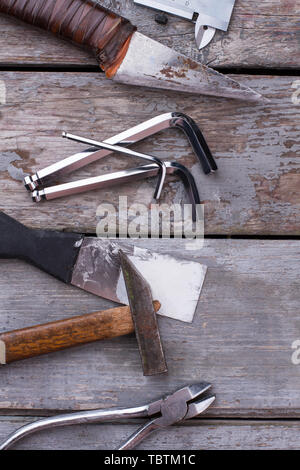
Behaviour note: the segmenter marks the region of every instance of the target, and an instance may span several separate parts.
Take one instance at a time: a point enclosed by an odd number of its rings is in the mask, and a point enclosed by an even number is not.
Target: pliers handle
[[[6,450],[22,438],[38,431],[60,426],[64,426],[78,424],[97,423],[127,418],[142,418],[156,416],[138,429],[118,450],[125,450],[132,449],[144,439],[152,432],[166,427],[184,420],[192,418],[205,411],[214,401],[215,397],[211,396],[199,401],[192,401],[209,389],[211,385],[207,383],[200,383],[185,387],[164,398],[143,406],[138,407],[106,410],[85,411],[59,415],[42,419],[26,425],[20,428],[9,436],[6,441],[0,445],[0,450]]]

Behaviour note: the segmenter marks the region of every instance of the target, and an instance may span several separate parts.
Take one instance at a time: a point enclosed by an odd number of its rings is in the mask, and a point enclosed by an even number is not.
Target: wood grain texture
[[[102,408],[143,404],[192,381],[207,380],[212,382],[217,401],[204,418],[154,434],[140,446],[147,449],[299,449],[300,386],[300,353],[296,345],[300,343],[299,300],[299,240],[206,240],[204,249],[196,250],[178,240],[140,241],[141,246],[196,259],[209,267],[194,323],[187,325],[165,318],[158,318],[170,374],[163,378],[146,378],[141,375],[139,353],[134,336],[112,339],[1,367],[0,411],[0,441],[23,424],[32,421],[31,415],[47,415],[66,410]],[[0,208],[32,227],[95,233],[96,209],[100,201],[116,203],[119,193],[114,191],[97,191],[40,205],[32,204],[21,183],[23,175],[78,151],[83,147],[59,138],[62,129],[101,140],[162,112],[180,111],[191,115],[200,126],[218,162],[219,172],[206,179],[195,165],[195,159],[181,134],[172,129],[136,146],[138,150],[151,153],[166,159],[175,159],[192,169],[205,205],[205,231],[211,234],[299,235],[299,168],[300,76],[234,76],[270,98],[270,104],[260,107],[217,99],[148,90],[112,84],[98,73],[2,73],[0,77]],[[102,4],[125,16],[138,26],[139,31],[213,67],[268,69],[299,69],[300,58],[299,37],[299,2],[290,0],[256,2],[237,0],[228,33],[218,32],[211,44],[200,52],[196,49],[193,24],[170,15],[167,27],[154,22],[155,11],[133,4],[133,0],[101,0]],[[21,262],[0,260],[0,332],[111,307],[113,303],[68,286]],[[91,54],[37,29],[0,15],[0,66],[31,65],[39,67],[97,67],[97,62]],[[20,442],[16,448],[25,449],[113,449],[136,429],[136,424],[77,426],[46,431]],[[75,179],[133,166],[136,162],[116,157],[110,157],[70,176]],[[156,181],[149,180],[137,185],[120,188],[120,195],[128,195],[128,202],[151,200]],[[186,201],[181,182],[170,176],[163,195],[163,201]],[[27,417],[9,416],[24,413]],[[275,421],[276,417],[291,419]]]
[[[12,362],[53,352],[82,344],[129,334],[134,332],[134,327],[129,306],[124,306],[65,319],[54,322],[41,324],[26,328],[10,331],[0,334],[0,342],[4,342],[5,354],[4,361],[0,362],[4,364],[8,364]],[[154,306],[157,312],[159,308],[159,303],[155,302]]]
[[[150,205],[157,179],[144,180],[116,188],[99,190],[36,204],[32,202],[21,181],[25,174],[35,171],[83,149],[83,145],[60,138],[62,130],[101,140],[164,112],[177,111],[190,115],[200,127],[220,168],[215,174],[208,177],[203,174],[184,135],[176,129],[164,131],[134,146],[138,150],[169,160],[176,160],[191,169],[198,186],[201,200],[205,205],[205,230],[207,234],[300,234],[299,194],[300,170],[299,162],[300,140],[299,135],[300,107],[295,97],[295,87],[300,81],[297,77],[239,76],[240,81],[250,86],[270,99],[269,104],[255,105],[229,100],[158,91],[113,84],[98,73],[61,73],[1,72],[0,79],[5,87],[6,103],[0,106],[1,139],[0,144],[0,181],[1,185],[0,208],[28,226],[82,232],[95,233],[97,222],[96,211],[99,203],[111,203],[118,209],[119,196],[128,196],[128,205],[138,202]],[[58,180],[53,180],[52,184],[110,172],[139,165],[140,161],[115,154]],[[176,176],[168,176],[161,202],[188,202],[182,183]]]
[[[186,246],[179,240],[153,240],[134,243],[162,252],[198,260],[209,267],[193,324],[187,324],[159,316],[160,331],[170,374],[163,377],[143,377],[140,365],[140,358],[135,337],[129,336],[102,341],[1,367],[0,408],[8,412],[26,410],[70,410],[119,407],[126,406],[130,403],[137,405],[150,401],[191,382],[206,381],[213,383],[212,391],[218,398],[206,415],[217,417],[300,418],[300,365],[292,363],[293,343],[300,339],[299,306],[299,266],[300,244],[297,240],[276,241],[242,240],[206,240],[204,248],[196,250]],[[0,278],[1,332],[111,307],[112,303],[73,287],[69,287],[34,268],[14,260],[0,260]]]
[[[272,421],[232,420],[228,421],[220,420],[209,420],[204,417],[204,419],[193,420],[187,425],[173,426],[152,434],[139,445],[136,449],[154,450],[239,450],[298,450],[300,446],[299,429],[299,421],[295,420],[287,421]],[[84,449],[82,450],[116,449],[118,445],[125,441],[138,427],[138,423],[125,424],[115,423],[116,424],[81,425],[47,430],[25,438],[17,443],[12,449],[21,450],[69,450]],[[0,417],[0,441],[4,440],[8,435],[19,427],[32,421],[37,418],[5,417]]]
[[[299,41],[299,24],[300,18],[299,3],[292,0],[269,0],[262,2],[251,2],[247,0],[237,0],[228,33],[217,32],[213,42],[199,53],[194,40],[194,25],[187,21],[168,14],[169,20],[167,26],[159,25],[154,21],[155,12],[151,9],[136,5],[130,0],[101,0],[101,4],[126,17],[138,27],[139,31],[170,46],[195,59],[212,66],[278,68],[298,68],[300,56]],[[0,63],[5,64],[17,63],[21,64],[68,65],[96,65],[96,61],[92,55],[51,36],[37,29],[33,29],[15,20],[1,16],[0,21],[1,34],[0,41]]]

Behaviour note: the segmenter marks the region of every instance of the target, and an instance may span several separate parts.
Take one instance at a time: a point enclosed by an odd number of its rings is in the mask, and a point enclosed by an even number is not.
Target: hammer
[[[160,301],[153,301],[150,286],[127,256],[120,249],[119,254],[129,302],[129,306],[123,306],[48,323],[11,331],[0,334],[0,364],[6,364],[16,361],[100,340],[121,336],[135,332],[141,357],[144,376],[159,374],[167,372],[167,368],[157,322],[156,313],[160,307]]]

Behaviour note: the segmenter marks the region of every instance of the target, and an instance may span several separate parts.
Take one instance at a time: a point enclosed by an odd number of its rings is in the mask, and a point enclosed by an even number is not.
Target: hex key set
[[[186,136],[205,174],[209,174],[217,170],[217,165],[199,127],[188,115],[177,112],[163,114],[142,123],[110,138],[102,142],[63,132],[62,137],[91,146],[84,150],[25,177],[24,182],[25,186],[31,193],[33,201],[38,202],[43,199],[48,200],[54,199],[69,195],[107,187],[151,177],[158,176],[158,181],[154,195],[154,199],[160,198],[166,174],[175,174],[180,177],[187,191],[192,207],[193,221],[196,217],[196,205],[201,203],[196,183],[192,174],[185,166],[175,161],[165,161],[153,156],[131,150],[128,146],[155,134],[165,129],[174,128],[181,129]],[[52,186],[47,186],[53,177],[76,170],[101,159],[113,153],[113,152],[146,160],[152,163],[133,168],[96,176]]]

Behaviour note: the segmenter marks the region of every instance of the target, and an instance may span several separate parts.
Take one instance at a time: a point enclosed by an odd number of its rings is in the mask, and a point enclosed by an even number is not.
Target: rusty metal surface
[[[142,362],[143,370],[145,376],[160,374],[167,372],[167,367],[160,337],[156,314],[154,309],[152,296],[150,286],[127,256],[120,249],[119,254],[130,306]]]
[[[132,37],[128,51],[123,61],[113,79],[118,82],[134,85],[182,91],[190,93],[225,97],[253,101],[263,101],[262,95],[230,78],[210,68],[205,65],[195,61],[156,41],[147,37],[140,33],[135,32]]]
[[[148,239],[148,249],[140,248],[126,240],[118,239],[108,239],[92,237],[85,237],[82,243],[72,276],[71,284],[96,295],[123,304],[128,304],[128,298],[118,255],[120,248],[129,257],[150,285],[153,297],[161,301],[162,306],[159,314],[165,316],[189,323],[193,320],[206,274],[207,268],[204,264],[186,258],[184,254],[179,257],[174,257],[167,254],[161,254],[151,249],[156,245],[153,240]]]

